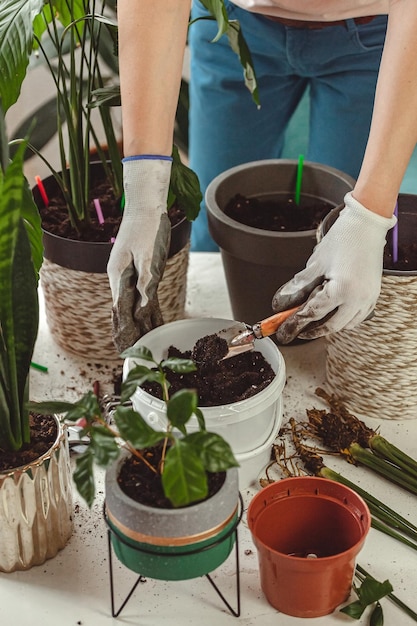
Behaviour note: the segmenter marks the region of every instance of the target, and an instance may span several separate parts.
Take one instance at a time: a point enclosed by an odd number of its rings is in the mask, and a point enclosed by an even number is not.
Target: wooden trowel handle
[[[300,306],[299,306],[275,314],[263,320],[257,324],[253,327],[255,334],[258,338],[267,337],[275,333],[281,324],[289,317],[297,311],[299,310]]]

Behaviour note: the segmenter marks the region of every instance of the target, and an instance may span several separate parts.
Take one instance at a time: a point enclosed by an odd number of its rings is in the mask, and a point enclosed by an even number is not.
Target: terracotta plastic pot
[[[355,566],[355,558],[362,547],[370,527],[370,514],[366,503],[352,490],[336,482],[324,478],[308,477],[294,477],[275,482],[256,494],[248,507],[248,524],[258,553],[261,587],[269,603],[280,612],[297,617],[317,617],[331,613],[349,597]]]
[[[106,518],[111,530],[111,541],[117,557],[125,566],[139,574],[157,579],[170,580],[183,580],[205,575],[220,566],[230,554],[235,543],[235,530],[239,522],[238,509],[239,494],[237,469],[233,468],[227,472],[225,482],[219,491],[209,499],[184,508],[174,509],[154,508],[140,504],[127,496],[120,488],[117,478],[127,453],[123,454],[106,472]]]
[[[289,232],[270,231],[251,227],[236,221],[225,214],[224,210],[230,199],[239,193],[247,197],[268,198],[286,198],[294,192],[297,170],[297,160],[272,159],[247,163],[227,170],[215,178],[209,185],[206,192],[206,200],[209,228],[212,236],[220,249],[234,319],[252,324],[272,314],[271,302],[275,291],[304,267],[316,244],[316,230]],[[340,171],[317,163],[305,162],[303,172],[302,195],[316,201],[324,201],[335,207],[342,203],[346,193],[353,189],[354,179]]]

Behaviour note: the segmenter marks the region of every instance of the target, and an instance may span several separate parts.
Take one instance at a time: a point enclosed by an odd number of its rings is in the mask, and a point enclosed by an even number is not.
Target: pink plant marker
[[[100,203],[98,199],[94,199],[93,201],[95,208],[98,220],[100,224],[103,224],[104,223],[104,219]]]
[[[35,180],[37,184],[40,194],[44,203],[45,207],[48,207],[49,203],[49,200],[44,186],[40,177],[41,176],[35,176]]]
[[[395,206],[394,213],[394,214],[397,218],[397,222],[394,227],[393,229],[392,238],[392,251],[393,263],[396,263],[398,260],[398,201]]]

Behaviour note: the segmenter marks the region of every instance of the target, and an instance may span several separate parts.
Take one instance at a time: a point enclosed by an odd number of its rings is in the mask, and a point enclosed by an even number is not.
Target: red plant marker
[[[48,207],[49,203],[49,200],[44,186],[40,177],[39,175],[35,176],[35,180],[37,184],[40,194],[44,203],[45,207]]]

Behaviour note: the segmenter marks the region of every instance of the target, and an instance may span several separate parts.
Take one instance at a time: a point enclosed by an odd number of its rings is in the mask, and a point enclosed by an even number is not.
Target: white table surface
[[[263,596],[259,582],[256,552],[251,541],[244,514],[239,529],[239,541],[241,592],[241,618],[235,618],[229,613],[204,577],[188,581],[165,582],[148,579],[140,585],[118,619],[111,618],[106,529],[102,516],[102,474],[98,471],[99,494],[91,512],[75,494],[74,533],[68,545],[54,558],[28,571],[0,575],[0,626],[101,626],[107,624],[176,625],[223,626],[240,623],[246,626],[295,626],[302,623],[324,626],[368,623],[369,612],[356,622],[337,611],[329,616],[307,620],[283,615],[271,607]],[[31,376],[31,395],[34,400],[53,398],[75,399],[98,379],[102,392],[113,392],[113,375],[118,369],[117,365],[92,358],[88,362],[66,352],[55,344],[50,336],[43,312],[33,361],[49,367],[46,374],[33,370]],[[325,387],[325,347],[323,340],[282,348],[287,370],[287,383],[283,393],[284,405],[284,423],[290,417],[305,419],[305,409],[314,407],[325,408],[313,391],[318,385]],[[390,580],[398,597],[417,612],[417,553],[372,529],[357,562],[379,580]],[[192,253],[190,260],[187,300],[187,316],[232,318],[220,256],[216,253]],[[417,499],[363,469],[325,460],[336,469],[343,469],[343,473],[416,523],[417,519]],[[372,427],[380,426],[380,433],[410,454],[416,457],[417,421],[380,421],[370,420]],[[235,607],[235,562],[233,554],[212,576],[231,604]],[[124,568],[115,557],[116,605],[136,579],[136,575]],[[406,626],[414,622],[388,600],[382,600],[386,626]],[[247,488],[243,493],[245,509],[255,491]]]

